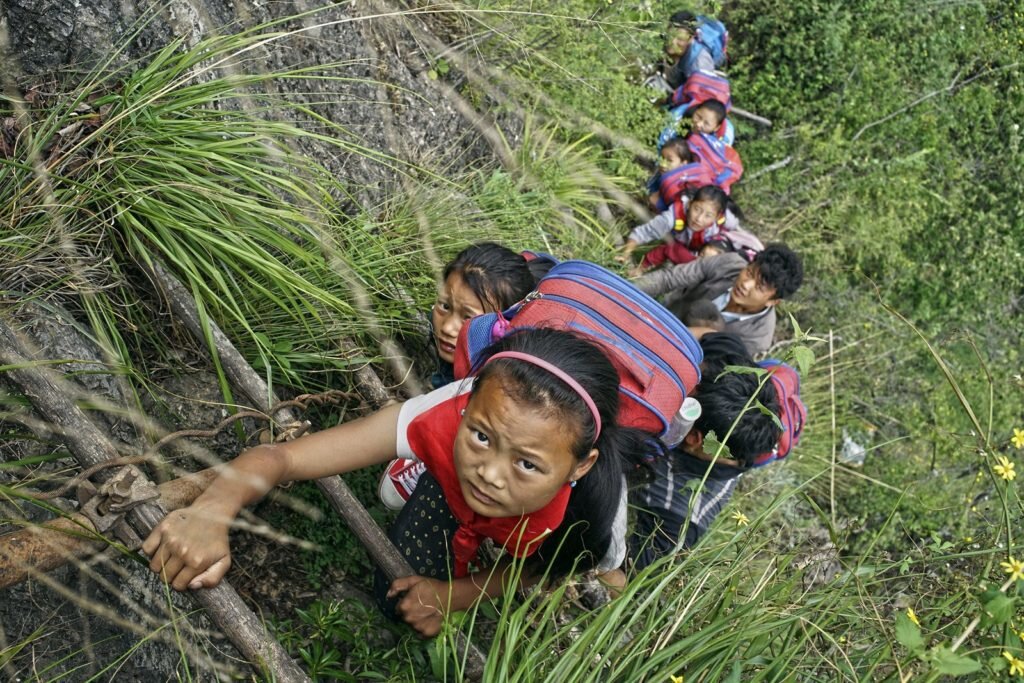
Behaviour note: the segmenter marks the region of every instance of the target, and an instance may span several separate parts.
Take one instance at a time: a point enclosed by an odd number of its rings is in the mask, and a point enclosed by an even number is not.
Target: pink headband
[[[578,394],[590,411],[595,423],[595,443],[601,431],[602,422],[596,405],[590,396],[580,384],[561,369],[550,363],[533,355],[515,351],[506,351],[497,353],[489,358],[487,363],[503,358],[515,359],[523,361],[544,369],[555,376],[569,386],[572,390]]]

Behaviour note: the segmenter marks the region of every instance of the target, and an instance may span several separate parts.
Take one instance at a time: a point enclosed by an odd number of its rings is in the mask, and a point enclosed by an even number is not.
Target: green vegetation
[[[785,462],[750,474],[714,533],[692,552],[649,569],[603,610],[564,610],[566,586],[505,601],[498,620],[488,607],[453,622],[489,647],[488,680],[902,680],[962,675],[985,681],[1023,674],[1024,616],[1020,486],[1024,421],[1021,338],[1024,297],[1024,162],[1019,125],[1024,119],[1024,9],[1016,2],[945,3],[742,0],[699,8],[718,13],[731,29],[729,72],[736,106],[773,119],[771,130],[735,118],[747,176],[734,189],[752,231],[798,248],[808,267],[805,288],[783,309],[799,321],[818,360],[803,381],[812,420],[797,451]],[[303,77],[303,71],[189,82],[185,70],[217,55],[230,56],[257,39],[250,34],[208,41],[192,51],[165,50],[143,69],[88,83],[31,109],[34,123],[0,166],[0,281],[25,273],[30,285],[11,298],[58,297],[78,312],[110,356],[144,391],[147,371],[179,342],[151,316],[153,296],[136,266],[160,258],[190,287],[204,309],[275,384],[313,390],[346,382],[352,365],[379,358],[375,336],[396,336],[417,353],[421,329],[414,312],[430,305],[437,262],[482,237],[610,264],[614,246],[635,220],[628,200],[646,176],[636,157],[648,154],[663,119],[640,85],[641,66],[657,56],[662,19],[679,7],[660,1],[570,2],[481,2],[437,17],[462,34],[493,36],[476,47],[484,65],[454,53],[434,62],[431,78],[457,85],[464,98],[508,123],[504,166],[486,165],[454,178],[361,148],[342,128],[257,90],[266,81]],[[399,628],[396,642],[376,644],[367,633],[383,622],[372,610],[318,602],[277,628],[287,646],[322,680],[431,680],[462,666],[446,637],[424,646]],[[329,145],[391,167],[419,190],[353,213],[346,201],[354,190],[297,151],[305,144]],[[364,576],[369,562],[338,522],[274,512],[271,520],[289,533],[321,544],[303,560],[311,578],[328,566]],[[360,339],[365,357],[351,359],[336,346],[340,337]],[[867,449],[863,466],[842,462],[844,443]],[[353,481],[365,503],[375,506],[372,474]],[[612,205],[613,227],[595,217],[604,203]],[[368,310],[354,305],[353,289],[368,293]],[[18,655],[18,644],[0,650],[0,663]],[[284,123],[283,110],[316,127]],[[32,167],[45,158],[47,177]]]

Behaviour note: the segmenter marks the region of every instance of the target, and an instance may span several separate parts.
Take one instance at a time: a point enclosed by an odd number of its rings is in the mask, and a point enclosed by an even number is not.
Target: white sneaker
[[[401,510],[414,491],[420,477],[426,470],[425,466],[420,460],[399,458],[391,462],[382,476],[379,485],[379,496],[387,508],[394,510]]]

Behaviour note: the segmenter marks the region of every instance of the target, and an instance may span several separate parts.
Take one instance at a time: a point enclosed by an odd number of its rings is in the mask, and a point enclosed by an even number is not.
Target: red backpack
[[[699,160],[662,173],[659,182],[659,197],[656,209],[662,212],[679,199],[686,190],[691,189],[695,190],[706,185],[715,185],[713,172],[710,166]]]
[[[506,311],[475,316],[463,325],[456,345],[454,367],[455,379],[465,378],[474,372],[481,352],[494,341],[516,329],[549,328],[572,331],[595,343],[605,352],[619,374],[620,405],[617,424],[634,427],[659,436],[663,435],[685,399],[699,381],[703,353],[699,344],[680,320],[652,298],[621,277],[595,264],[583,261],[564,261],[553,267],[532,293]]]
[[[785,458],[796,445],[800,438],[807,416],[806,407],[800,398],[800,379],[796,370],[784,362],[774,359],[766,359],[759,362],[758,366],[767,370],[778,397],[780,406],[780,419],[783,426],[783,431],[774,449],[757,457],[753,463],[755,467],[764,466],[776,460]]]
[[[731,192],[731,186],[743,176],[743,166],[739,155],[733,147],[726,144],[713,135],[693,132],[687,138],[687,143],[690,149],[701,161],[709,166],[715,179],[713,184],[717,185],[723,189],[727,194]]]
[[[672,94],[671,107],[685,107],[685,113],[689,113],[703,102],[710,100],[716,100],[723,104],[728,112],[732,107],[730,83],[727,79],[705,71],[696,71]]]

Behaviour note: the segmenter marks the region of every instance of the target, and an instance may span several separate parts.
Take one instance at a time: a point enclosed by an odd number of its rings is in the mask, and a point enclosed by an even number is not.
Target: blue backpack
[[[551,328],[573,331],[603,349],[619,374],[620,406],[617,423],[623,426],[634,427],[659,436],[663,435],[685,399],[700,380],[700,364],[704,357],[700,345],[678,318],[649,296],[621,277],[595,264],[571,259],[555,265],[530,294],[506,311],[476,316],[463,325],[457,342],[454,361],[455,377],[459,379],[471,375],[475,369],[481,352],[494,341],[516,329]]]
[[[697,17],[697,26],[694,38],[682,59],[684,60],[683,67],[684,76],[688,78],[697,70],[697,59],[700,53],[705,51],[709,53],[716,69],[725,63],[728,40],[728,31],[723,23],[715,19],[703,15]]]

